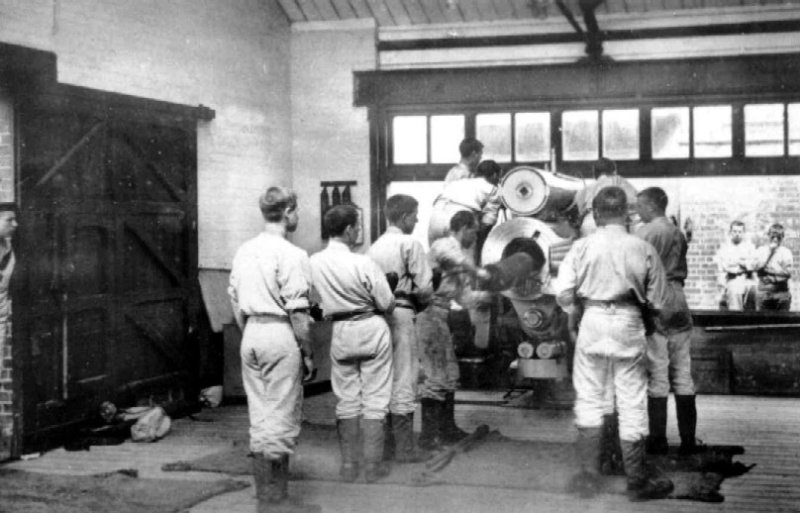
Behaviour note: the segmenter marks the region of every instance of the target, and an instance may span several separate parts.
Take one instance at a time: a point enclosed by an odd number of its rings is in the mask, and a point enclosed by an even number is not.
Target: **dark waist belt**
[[[366,319],[380,313],[374,310],[369,311],[359,311],[343,312],[332,314],[326,317],[326,319],[334,322],[339,321],[352,321]]]
[[[246,315],[246,322],[257,323],[268,323],[285,322],[289,322],[289,317],[281,315],[273,314],[257,314],[253,315]]]
[[[726,278],[727,280],[731,280],[736,278],[741,275],[746,275],[747,278],[752,278],[752,272],[742,272],[740,273],[726,273]]]
[[[759,284],[759,289],[772,292],[789,292],[788,282],[786,281],[770,283],[765,282],[761,281]]]
[[[584,299],[583,302],[584,307],[621,308],[639,308],[639,305],[631,300],[627,299],[613,300],[606,300]]]

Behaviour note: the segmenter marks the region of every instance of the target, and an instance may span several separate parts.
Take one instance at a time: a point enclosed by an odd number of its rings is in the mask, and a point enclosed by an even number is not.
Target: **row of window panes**
[[[639,160],[639,110],[635,109],[566,111],[562,113],[562,148],[564,161],[594,160],[599,157],[599,129],[602,124],[602,155],[617,160]],[[514,129],[514,160],[518,162],[541,162],[550,160],[551,118],[550,112],[529,112],[525,113],[489,113],[475,115],[476,137],[485,144],[483,158],[504,162],[512,161],[512,120]],[[465,115],[430,115],[430,161],[428,157],[428,116],[397,116],[393,118],[393,136],[394,164],[453,163],[459,160],[458,145],[465,133]],[[745,157],[784,156],[784,118],[788,123],[789,155],[800,155],[800,103],[788,104],[753,104],[744,106]],[[728,105],[692,107],[693,153],[694,158],[727,158],[732,156],[732,107]],[[651,109],[652,158],[657,159],[690,158],[690,107],[666,107]]]

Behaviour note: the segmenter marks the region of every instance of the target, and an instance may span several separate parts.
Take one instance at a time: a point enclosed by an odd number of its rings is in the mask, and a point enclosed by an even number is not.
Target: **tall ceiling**
[[[486,22],[508,20],[543,19],[563,17],[555,0],[277,0],[291,23],[300,22],[331,21],[374,18],[379,27],[405,27],[445,23]],[[674,12],[695,9],[710,9],[732,7],[750,7],[784,5],[800,5],[800,0],[604,0],[595,11],[597,15],[633,13],[651,13],[655,15],[668,15]],[[580,13],[579,0],[562,0],[576,16]]]

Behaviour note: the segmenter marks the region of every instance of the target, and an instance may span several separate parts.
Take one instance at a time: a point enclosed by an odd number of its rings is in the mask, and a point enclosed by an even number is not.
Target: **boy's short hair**
[[[355,225],[358,221],[358,210],[356,206],[349,204],[343,205],[336,205],[327,210],[324,216],[323,221],[326,229],[329,235],[334,237],[341,236],[348,226]]]
[[[459,151],[462,158],[466,158],[474,153],[483,151],[484,146],[482,142],[474,138],[471,137],[463,139],[459,145]]]
[[[456,232],[460,230],[464,227],[470,228],[476,225],[477,223],[475,216],[472,212],[466,210],[462,210],[455,213],[451,219],[449,225],[451,231]]]
[[[418,209],[418,201],[411,196],[403,194],[395,194],[387,199],[385,209],[385,214],[388,222],[394,224],[400,221],[404,215],[409,215]]]
[[[294,210],[297,206],[297,199],[296,195],[292,190],[285,187],[275,186],[269,188],[259,199],[259,205],[263,218],[268,222],[277,222],[282,221],[285,209]]]
[[[616,186],[609,186],[600,190],[595,197],[592,203],[592,208],[600,217],[605,219],[627,215],[627,200],[624,190]]]

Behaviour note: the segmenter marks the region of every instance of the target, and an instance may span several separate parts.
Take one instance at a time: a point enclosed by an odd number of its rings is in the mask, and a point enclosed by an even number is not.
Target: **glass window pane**
[[[464,137],[464,115],[445,115],[440,116],[431,116],[431,163],[455,163],[460,160],[459,145]]]
[[[699,158],[723,158],[732,156],[732,128],[731,124],[732,106],[709,106],[707,107],[695,107],[693,124],[694,132],[694,157]]]
[[[565,111],[562,115],[563,158],[565,161],[572,160],[595,160],[599,157],[598,138],[598,111],[593,110],[585,111]]]
[[[422,244],[426,251],[428,250],[428,227],[433,204],[435,200],[442,191],[444,185],[444,181],[395,181],[389,183],[387,187],[387,198],[395,194],[406,194],[415,198],[418,202],[418,221],[412,234],[412,236]]]
[[[782,156],[784,152],[784,130],[783,119],[784,108],[783,104],[760,104],[756,105],[744,105],[745,156],[751,157],[760,156]]]
[[[519,113],[515,114],[515,131],[516,137],[515,146],[516,162],[541,162],[550,160],[551,136],[550,113],[546,112],[539,112],[537,113]]]
[[[639,111],[635,109],[627,109],[625,110],[609,110],[603,111],[602,121],[603,125],[603,156],[616,160],[637,160],[639,156]]]
[[[672,107],[670,108],[655,108],[651,110],[652,153],[653,159],[687,158],[690,156],[689,145],[690,138],[689,121],[689,107]]]
[[[787,104],[788,129],[789,145],[789,155],[800,155],[800,103]]]
[[[395,116],[393,120],[392,135],[393,133],[393,160],[394,164],[415,164],[427,162],[427,121],[426,116]]]
[[[476,115],[476,136],[484,145],[483,158],[494,160],[498,162],[511,162],[511,113],[498,113],[496,114],[480,114]]]

